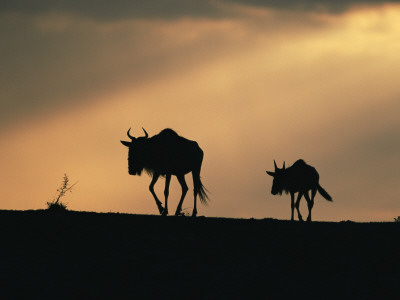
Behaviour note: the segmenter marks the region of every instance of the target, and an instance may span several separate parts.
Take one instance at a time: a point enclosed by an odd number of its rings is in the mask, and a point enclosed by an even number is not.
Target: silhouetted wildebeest
[[[280,196],[283,192],[290,193],[291,197],[291,220],[294,220],[294,207],[296,207],[299,220],[303,221],[302,217],[299,210],[299,206],[300,200],[303,194],[307,202],[309,213],[307,221],[311,221],[311,213],[314,203],[314,198],[317,191],[328,201],[332,201],[331,197],[319,184],[319,175],[315,168],[307,164],[299,158],[291,167],[285,168],[285,163],[283,163],[283,168],[279,170],[274,159],[275,172],[265,171],[274,178],[271,193],[274,195],[279,194]],[[298,192],[296,203],[294,203],[295,192]],[[307,191],[311,190],[311,200]]]
[[[143,127],[145,136],[136,138],[130,135],[130,129],[126,132],[131,141],[121,141],[122,144],[129,147],[128,162],[130,175],[141,175],[143,168],[148,174],[153,176],[149,188],[156,202],[160,214],[164,215],[168,215],[168,204],[169,186],[172,174],[176,176],[182,188],[182,194],[175,215],[180,215],[184,199],[188,189],[184,175],[192,171],[194,190],[194,204],[192,216],[197,216],[196,200],[197,194],[203,204],[207,204],[208,197],[206,193],[206,190],[201,181],[200,176],[201,167],[203,159],[203,152],[196,142],[183,138],[171,129],[164,129],[159,134],[149,138],[147,133]],[[154,186],[160,175],[166,177],[165,188],[164,192],[165,198],[165,208],[162,207],[162,203],[157,197],[154,190]]]

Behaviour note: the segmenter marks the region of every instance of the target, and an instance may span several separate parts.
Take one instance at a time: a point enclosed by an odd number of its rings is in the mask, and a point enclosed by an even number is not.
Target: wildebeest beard
[[[274,187],[277,193],[277,195],[281,196],[283,193],[288,194],[289,192],[289,190],[285,183],[286,179],[284,176],[284,174],[279,174],[278,176],[280,177],[274,179],[278,182],[274,182]]]
[[[287,186],[285,185],[286,186],[282,186],[279,190],[278,194],[281,195],[284,193],[287,194],[290,192]]]
[[[151,160],[151,155],[148,146],[148,140],[140,140],[140,137],[135,145],[129,148],[128,157],[128,169],[130,175],[136,175],[140,176],[144,169],[149,175],[153,175],[154,171],[152,167]]]
[[[277,195],[281,196],[283,193],[287,194],[290,192],[286,189],[285,189],[281,188],[283,189],[278,189],[277,191]]]
[[[279,192],[279,195],[282,195],[282,193],[288,194],[289,192],[289,190],[284,188],[284,189]]]
[[[136,175],[140,176],[143,170],[144,166],[137,161],[137,159],[129,153],[128,158],[128,170],[130,175]]]

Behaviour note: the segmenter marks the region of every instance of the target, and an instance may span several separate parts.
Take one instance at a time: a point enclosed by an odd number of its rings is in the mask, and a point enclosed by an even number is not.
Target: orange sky
[[[37,209],[46,207],[46,202],[52,199],[65,173],[78,185],[65,199],[70,209],[102,212],[157,213],[156,207],[148,188],[151,179],[146,175],[129,177],[127,170],[127,149],[118,142],[126,137],[126,130],[131,126],[134,134],[142,135],[142,125],[152,136],[168,126],[183,136],[197,141],[205,153],[202,171],[203,183],[211,193],[209,207],[198,207],[199,215],[229,217],[290,218],[290,197],[270,195],[272,180],[264,171],[273,169],[273,160],[290,165],[300,157],[318,169],[321,184],[333,197],[333,204],[317,195],[312,217],[317,220],[391,221],[400,214],[399,188],[400,166],[398,155],[400,148],[399,129],[400,93],[397,78],[400,67],[400,4],[354,7],[333,13],[325,10],[299,11],[217,1],[221,16],[195,15],[186,14],[171,17],[143,16],[101,18],[68,10],[20,11],[1,11],[0,16],[1,62],[4,67],[0,89],[1,116],[0,127],[0,209]],[[174,178],[171,183],[170,212],[174,211],[180,195],[179,184]],[[183,207],[190,213],[193,204],[192,196],[189,192]],[[161,179],[155,188],[162,199],[164,183]],[[306,216],[306,202],[301,205]]]

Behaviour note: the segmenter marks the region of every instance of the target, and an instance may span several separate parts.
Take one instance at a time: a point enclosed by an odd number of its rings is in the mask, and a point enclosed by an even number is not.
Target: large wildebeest
[[[274,159],[275,172],[265,171],[274,178],[271,192],[273,195],[282,194],[282,192],[290,193],[291,197],[291,220],[294,220],[294,207],[296,207],[299,220],[303,221],[302,217],[299,210],[299,206],[300,200],[303,194],[307,202],[309,214],[307,220],[307,221],[311,221],[311,213],[314,203],[314,198],[317,191],[328,201],[332,201],[331,196],[319,185],[319,175],[315,168],[306,164],[302,159],[298,159],[291,167],[285,168],[285,163],[283,163],[283,168],[279,170]],[[294,203],[295,193],[298,192],[296,203]],[[311,189],[311,199],[308,193]]]
[[[203,152],[196,142],[184,138],[180,136],[172,129],[164,129],[159,134],[149,138],[147,133],[143,127],[145,136],[136,138],[130,135],[130,129],[126,132],[131,141],[121,141],[121,143],[129,148],[128,159],[128,167],[130,175],[140,175],[143,169],[150,175],[152,175],[152,180],[150,184],[149,189],[154,198],[160,214],[164,215],[168,215],[168,204],[169,186],[172,174],[176,176],[182,188],[182,194],[176,210],[175,215],[180,215],[184,199],[188,189],[184,175],[192,171],[194,190],[194,204],[192,216],[197,216],[196,200],[197,194],[203,204],[207,204],[208,197],[206,193],[206,190],[201,181],[200,176],[201,167],[203,159]],[[154,186],[160,175],[166,177],[164,194],[165,196],[165,207],[164,209],[154,190]]]

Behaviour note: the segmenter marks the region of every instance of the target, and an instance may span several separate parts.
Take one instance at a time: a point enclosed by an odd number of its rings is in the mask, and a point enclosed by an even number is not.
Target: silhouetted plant
[[[190,214],[187,210],[191,208],[189,207],[187,208],[185,208],[181,210],[181,211],[177,216],[189,217],[190,215]]]
[[[400,216],[396,217],[398,218],[394,218],[395,223],[396,222],[400,222]]]
[[[76,181],[73,185],[69,185],[69,179],[67,174],[64,174],[63,181],[61,185],[57,190],[56,194],[51,202],[47,202],[48,210],[53,211],[67,211],[67,205],[59,200],[65,196],[67,192],[72,192],[72,188],[78,183]]]

